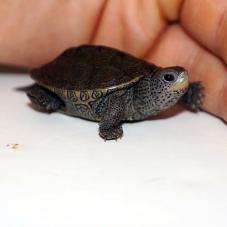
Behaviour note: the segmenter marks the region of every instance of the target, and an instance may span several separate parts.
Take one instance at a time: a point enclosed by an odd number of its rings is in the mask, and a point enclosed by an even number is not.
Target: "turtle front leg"
[[[58,97],[46,89],[41,86],[37,85],[39,84],[35,84],[27,91],[27,95],[33,104],[40,109],[49,112],[55,111],[59,110],[63,103]]]
[[[99,135],[105,140],[113,140],[113,139],[117,140],[117,139],[122,137],[123,135],[123,131],[121,123],[122,120],[124,115],[124,108],[122,102],[120,98],[112,97],[110,98],[109,98],[106,111],[103,114],[102,119],[100,122],[99,131]]]
[[[186,93],[184,95],[181,100],[186,107],[193,111],[197,111],[201,108],[203,104],[204,94],[204,88],[201,83],[202,82],[194,82],[190,84],[188,89]]]

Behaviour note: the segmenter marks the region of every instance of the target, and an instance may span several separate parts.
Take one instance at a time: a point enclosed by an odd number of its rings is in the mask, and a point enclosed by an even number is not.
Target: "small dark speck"
[[[6,146],[10,148],[15,150],[19,148],[19,144],[17,143],[8,143]]]

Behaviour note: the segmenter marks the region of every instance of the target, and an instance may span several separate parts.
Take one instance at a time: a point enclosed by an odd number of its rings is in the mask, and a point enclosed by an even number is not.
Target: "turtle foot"
[[[116,140],[122,137],[123,135],[123,131],[122,126],[116,126],[118,127],[113,127],[108,129],[104,129],[100,128],[99,133],[99,134],[105,141],[108,140],[114,140],[114,139]]]
[[[194,82],[190,84],[188,90],[184,96],[182,98],[183,103],[191,110],[193,111],[197,111],[202,107],[204,98],[204,88],[201,82]]]

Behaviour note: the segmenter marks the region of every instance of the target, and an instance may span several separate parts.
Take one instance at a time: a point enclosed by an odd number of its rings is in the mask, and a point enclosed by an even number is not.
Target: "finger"
[[[165,19],[171,22],[178,21],[180,13],[181,8],[184,1],[185,0],[157,0],[162,14]]]
[[[171,26],[162,37],[159,43],[152,51],[148,57],[148,60],[162,66],[179,65],[184,66],[189,72],[190,79],[193,81],[197,80],[203,82],[205,89],[205,97],[203,109],[207,111],[212,113],[227,120],[227,91],[226,72],[227,68],[220,59],[216,57],[199,45],[194,41],[178,26]]]
[[[157,1],[143,0],[139,1],[137,0],[114,0],[112,1],[108,1],[103,12],[97,31],[93,40],[93,43],[98,44],[102,44],[110,46],[124,50],[138,56],[144,55],[147,50],[150,49],[165,28],[166,22],[163,18],[160,12],[160,8],[157,3]]]
[[[63,50],[71,46],[90,42],[96,24],[103,6],[105,0],[94,0],[86,1],[82,0],[70,1],[57,1],[49,0],[45,1],[10,0],[6,1],[1,1],[0,8],[0,19],[1,23],[0,30],[0,62],[28,66],[36,66],[47,62],[57,55]]]
[[[211,0],[185,0],[182,8],[181,15],[181,22],[186,31],[209,49],[218,55],[223,59],[226,64],[227,62],[227,0],[217,0],[219,1]]]

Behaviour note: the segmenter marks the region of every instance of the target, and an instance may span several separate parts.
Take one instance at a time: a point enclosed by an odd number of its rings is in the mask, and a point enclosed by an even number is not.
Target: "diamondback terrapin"
[[[174,105],[180,100],[193,110],[199,109],[202,104],[203,90],[200,82],[196,82],[189,84],[187,72],[184,68],[178,66],[172,67],[162,68],[135,57],[129,54],[113,48],[102,46],[85,45],[68,49],[59,56],[49,63],[42,66],[42,67],[31,70],[31,76],[36,82],[27,92],[28,97],[37,106],[49,112],[56,111],[62,112],[71,115],[99,122],[99,135],[106,140],[116,139],[123,136],[122,122],[127,121],[136,121],[146,119],[149,115],[154,115]]]

